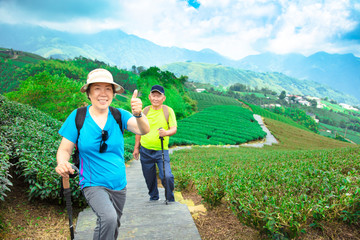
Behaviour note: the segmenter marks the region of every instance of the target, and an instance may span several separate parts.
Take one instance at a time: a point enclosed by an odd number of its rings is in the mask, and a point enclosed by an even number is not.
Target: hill
[[[175,47],[165,47],[157,45],[152,42],[124,32],[120,30],[110,30],[92,34],[76,34],[58,31],[26,24],[22,25],[0,24],[0,46],[35,53],[47,58],[67,59],[81,56],[95,60],[96,59],[112,65],[129,69],[133,66],[142,66],[146,67],[163,65],[176,62],[199,62],[216,64],[262,72],[280,72],[294,78],[309,80],[320,83],[354,96],[360,101],[360,96],[358,91],[360,82],[358,73],[360,68],[360,59],[350,54],[331,54],[320,52],[307,57],[297,54],[278,55],[270,53],[249,56],[237,61],[223,56],[210,49],[204,49],[200,51],[196,51]]]
[[[93,34],[73,34],[30,25],[14,25],[0,24],[0,46],[35,53],[47,58],[68,59],[81,56],[95,60],[96,59],[121,68],[130,68],[135,65],[147,67],[154,66],[160,66],[166,63],[189,60],[194,61],[216,63],[221,62],[225,64],[229,64],[233,61],[209,49],[205,49],[201,51],[194,51],[182,48],[172,47],[163,47],[141,38],[134,35],[130,35],[120,30],[108,30]]]
[[[309,95],[322,98],[327,97],[335,100],[339,102],[350,102],[355,105],[360,104],[359,100],[352,96],[345,94],[326,85],[307,80],[300,80],[288,76],[278,72],[274,72],[262,73],[219,65],[203,63],[183,62],[179,62],[162,66],[161,69],[175,73],[177,75],[185,75],[189,77],[189,81],[204,83],[209,83],[215,86],[221,86],[228,87],[233,84],[240,83],[248,86],[254,89],[268,88],[277,92],[285,91],[290,94],[303,95]]]
[[[280,55],[269,53],[248,56],[242,59],[238,63],[238,67],[255,71],[266,72],[281,72],[289,76],[303,80],[312,80],[329,86],[342,92],[348,93],[356,97],[360,101],[360,95],[358,89],[360,89],[360,78],[359,74],[360,66],[360,58],[355,57],[353,54],[331,54],[324,52],[319,52],[306,57],[299,54],[290,54]]]

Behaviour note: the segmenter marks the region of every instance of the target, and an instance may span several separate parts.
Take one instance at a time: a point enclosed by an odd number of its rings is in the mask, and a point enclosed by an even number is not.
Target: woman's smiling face
[[[108,83],[94,83],[90,85],[89,98],[93,106],[98,109],[101,110],[107,109],[110,105],[113,99],[114,95],[113,89],[113,85]]]

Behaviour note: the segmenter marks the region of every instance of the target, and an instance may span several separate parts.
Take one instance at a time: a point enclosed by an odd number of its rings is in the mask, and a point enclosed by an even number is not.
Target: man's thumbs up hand
[[[136,90],[138,89],[134,90],[131,100],[131,104],[132,114],[135,116],[139,116],[141,114],[142,108],[142,103],[141,99],[140,99],[136,96],[138,96],[138,90]]]

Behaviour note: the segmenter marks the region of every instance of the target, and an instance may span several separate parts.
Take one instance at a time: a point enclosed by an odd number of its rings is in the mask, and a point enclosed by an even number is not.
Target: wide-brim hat
[[[124,88],[118,84],[114,82],[112,74],[107,70],[105,69],[100,68],[93,70],[88,74],[87,79],[87,83],[81,87],[80,91],[83,93],[86,92],[87,89],[90,84],[95,83],[108,83],[114,85],[115,89],[115,93],[120,94],[124,92]]]

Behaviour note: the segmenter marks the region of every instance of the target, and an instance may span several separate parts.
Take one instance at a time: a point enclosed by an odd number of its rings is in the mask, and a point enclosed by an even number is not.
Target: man
[[[177,130],[177,124],[175,114],[173,109],[163,104],[166,99],[164,88],[159,85],[153,85],[149,95],[151,106],[144,109],[144,114],[146,114],[150,127],[150,132],[145,135],[136,135],[133,157],[138,161],[140,153],[140,162],[141,160],[143,174],[149,191],[150,201],[154,201],[159,200],[159,194],[157,185],[156,168],[156,163],[159,170],[159,177],[161,178],[162,184],[166,189],[166,200],[170,202],[174,202],[174,196],[173,192],[174,188],[174,177],[171,171],[169,153],[168,149],[169,137],[175,134]],[[163,143],[165,163],[165,178],[164,180],[163,171],[162,150],[160,137],[164,138]]]

